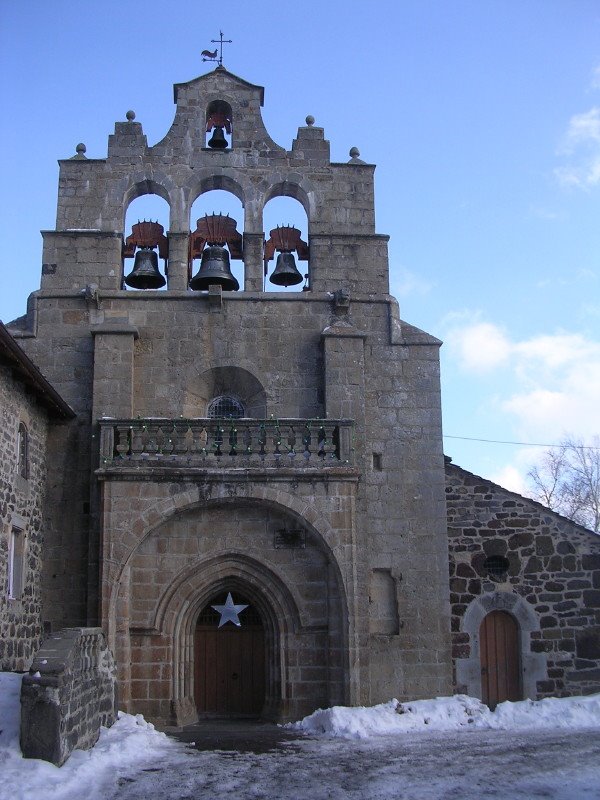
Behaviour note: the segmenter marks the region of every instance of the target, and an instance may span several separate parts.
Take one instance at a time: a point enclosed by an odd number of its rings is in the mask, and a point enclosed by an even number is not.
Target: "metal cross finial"
[[[209,61],[218,62],[218,66],[222,66],[223,58],[223,52],[222,48],[224,43],[232,43],[232,40],[223,40],[223,31],[220,31],[220,40],[211,40],[211,43],[215,43],[220,46],[220,50],[215,49],[214,51],[204,50],[201,53],[203,61]],[[219,57],[216,56],[219,51]]]

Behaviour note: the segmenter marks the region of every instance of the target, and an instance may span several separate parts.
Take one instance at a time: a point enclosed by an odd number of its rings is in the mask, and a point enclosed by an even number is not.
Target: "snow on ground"
[[[328,736],[360,739],[378,735],[389,735],[420,731],[447,731],[470,727],[474,729],[499,729],[503,730],[600,727],[600,694],[570,698],[550,698],[539,701],[504,702],[493,712],[477,699],[464,695],[400,703],[396,700],[371,707],[352,708],[339,706],[317,711],[302,720],[288,726],[312,734],[323,734]]]
[[[143,768],[161,759],[170,750],[181,749],[180,745],[156,730],[140,716],[120,714],[119,719],[110,730],[103,728],[96,746],[89,751],[75,750],[61,769],[43,760],[23,759],[19,744],[20,714],[20,692],[22,675],[0,672],[0,800],[100,800],[104,799],[115,781],[115,774],[131,768]]]
[[[61,769],[40,760],[23,759],[19,747],[20,675],[0,672],[0,800],[171,800],[267,800],[393,800],[479,800],[483,798],[531,800],[538,797],[550,800],[600,800],[600,695],[502,704],[493,713],[474,698],[464,696],[400,703],[394,701],[370,708],[335,708],[318,711],[293,726],[300,738],[269,753],[197,751],[158,732],[141,718],[122,713],[112,729],[103,729],[98,743],[91,751],[75,751]]]

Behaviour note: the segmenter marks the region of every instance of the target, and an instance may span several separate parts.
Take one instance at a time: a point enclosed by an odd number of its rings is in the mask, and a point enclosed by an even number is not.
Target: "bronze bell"
[[[211,138],[208,142],[208,147],[215,149],[225,149],[228,147],[228,143],[224,135],[223,128],[222,126],[215,126],[213,134]]]
[[[158,266],[158,255],[151,247],[143,247],[135,253],[134,266],[132,272],[125,278],[125,282],[128,286],[139,289],[158,289],[165,285],[166,281],[164,277],[160,272]]]
[[[223,290],[236,291],[239,289],[239,283],[230,271],[230,260],[228,251],[224,247],[217,245],[210,245],[203,250],[200,268],[196,276],[192,278],[189,285],[192,290],[207,290],[211,284],[216,284],[221,286]]]
[[[301,274],[296,267],[294,256],[291,252],[282,252],[277,256],[276,266],[270,278],[270,282],[276,285],[285,286],[291,286],[301,283],[303,279]]]

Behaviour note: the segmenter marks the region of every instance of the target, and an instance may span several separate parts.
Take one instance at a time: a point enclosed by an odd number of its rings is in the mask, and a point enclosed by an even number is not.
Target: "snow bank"
[[[22,675],[0,672],[0,776],[2,796],[16,800],[30,800],[34,797],[64,800],[81,797],[91,800],[101,800],[108,794],[108,788],[117,786],[118,776],[134,769],[152,765],[161,760],[166,750],[183,748],[180,744],[158,731],[140,715],[134,716],[120,712],[118,720],[110,729],[102,728],[98,742],[90,751],[75,750],[65,764],[60,768],[41,760],[23,758],[19,746],[20,708],[20,692]]]
[[[102,729],[98,743],[89,751],[76,750],[61,768],[40,760],[23,759],[19,746],[20,702],[21,675],[0,672],[0,795],[11,800],[30,800],[35,797],[50,800],[99,800],[118,795],[120,777],[138,774],[146,768],[153,772],[158,764],[169,763],[169,771],[187,765],[190,751],[186,746],[157,731],[141,717],[120,713],[118,720],[111,729]],[[478,700],[464,695],[400,703],[396,700],[368,708],[335,707],[318,711],[288,727],[314,735],[352,739],[363,739],[376,736],[464,729],[563,729],[600,728],[600,694],[591,696],[500,704],[494,713]],[[173,796],[166,791],[161,796]]]
[[[600,727],[600,694],[585,697],[563,698],[552,698],[536,701],[505,702],[497,706],[494,712],[478,700],[464,695],[400,703],[395,699],[381,705],[354,708],[338,706],[317,711],[296,723],[291,723],[288,727],[314,735],[355,739],[362,739],[377,735],[393,735],[421,731],[445,731],[463,729],[469,727],[481,729],[519,729],[528,728],[539,729]]]

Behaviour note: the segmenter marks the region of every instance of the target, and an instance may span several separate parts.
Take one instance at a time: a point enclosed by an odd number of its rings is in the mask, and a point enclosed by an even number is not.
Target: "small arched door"
[[[498,703],[508,700],[512,701],[521,700],[520,675],[519,634],[517,622],[508,612],[496,610],[486,615],[481,623],[479,632],[481,672],[482,700],[493,710]]]
[[[223,594],[214,598],[199,615],[195,633],[195,698],[198,714],[235,715],[260,715],[265,699],[265,641],[263,624],[260,615],[252,605],[238,594],[234,594],[235,605],[248,605],[239,615],[240,627],[228,621],[220,627],[221,614],[211,606],[225,604],[227,595]]]

